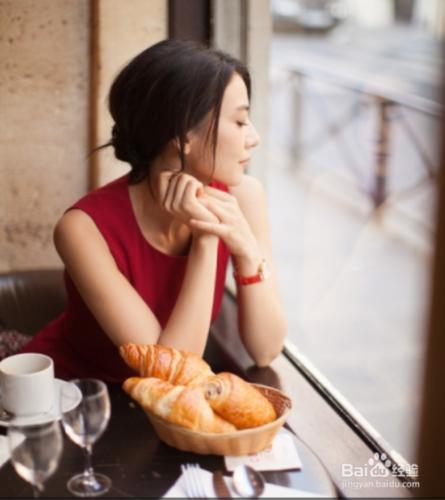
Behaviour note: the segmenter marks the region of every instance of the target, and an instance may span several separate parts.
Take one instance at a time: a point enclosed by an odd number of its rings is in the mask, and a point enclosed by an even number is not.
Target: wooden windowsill
[[[276,387],[290,395],[294,403],[294,408],[287,423],[297,436],[311,448],[325,466],[341,496],[349,498],[373,498],[396,497],[403,498],[412,496],[410,490],[395,476],[382,479],[380,485],[387,484],[377,488],[375,481],[368,477],[358,477],[346,478],[342,476],[342,464],[350,464],[355,467],[363,468],[374,453],[363,440],[289,360],[283,353],[267,368],[256,368],[239,339],[236,316],[236,301],[226,292],[223,301],[220,314],[212,327],[211,335],[206,355],[215,371],[231,369],[250,381]]]

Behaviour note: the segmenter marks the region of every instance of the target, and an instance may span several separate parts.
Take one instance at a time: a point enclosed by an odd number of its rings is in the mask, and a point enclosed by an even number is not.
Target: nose
[[[246,137],[246,147],[249,149],[257,146],[260,142],[260,137],[256,129],[252,123],[250,123],[247,136]]]

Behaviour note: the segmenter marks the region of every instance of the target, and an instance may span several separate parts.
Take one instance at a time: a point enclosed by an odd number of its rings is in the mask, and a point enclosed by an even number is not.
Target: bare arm
[[[56,247],[71,277],[84,301],[103,329],[116,346],[126,342],[143,343],[159,343],[182,349],[186,349],[202,355],[207,339],[213,303],[217,255],[217,238],[213,236],[196,234],[193,238],[181,291],[166,326],[162,329],[155,315],[120,271],[104,239],[91,218],[80,210],[71,210],[62,217],[55,230],[55,241]]]
[[[266,260],[271,270],[271,275],[268,280],[250,285],[238,285],[237,292],[240,335],[248,351],[259,366],[268,365],[281,351],[286,333],[286,325],[282,305],[279,296],[275,268],[273,262],[265,193],[260,183],[252,177],[245,176],[241,184],[231,190],[231,194],[219,193],[207,187],[208,198],[204,204],[221,219],[221,224],[193,221],[195,226],[210,233],[218,235],[225,240],[231,251],[233,260],[240,274],[246,276],[255,274],[262,259]]]

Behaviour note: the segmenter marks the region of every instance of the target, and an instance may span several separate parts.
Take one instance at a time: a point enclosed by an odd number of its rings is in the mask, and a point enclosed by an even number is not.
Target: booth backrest
[[[0,273],[0,326],[4,329],[14,329],[20,332],[32,335],[36,333],[48,322],[62,312],[65,306],[66,297],[63,279],[63,271],[59,269],[44,269],[40,270],[29,270]]]

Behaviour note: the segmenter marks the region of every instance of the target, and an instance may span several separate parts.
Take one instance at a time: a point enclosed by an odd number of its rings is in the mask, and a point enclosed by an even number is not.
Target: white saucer
[[[8,427],[12,422],[16,425],[35,425],[45,423],[54,420],[59,420],[61,416],[59,405],[60,405],[60,396],[62,388],[66,385],[72,386],[70,392],[71,399],[65,400],[63,410],[65,412],[70,410],[77,406],[82,397],[79,389],[73,384],[59,379],[55,379],[55,393],[54,404],[52,408],[49,412],[41,413],[34,415],[30,415],[18,417],[15,417],[11,420],[0,420],[0,426]],[[1,393],[0,395],[0,407],[1,405]]]

